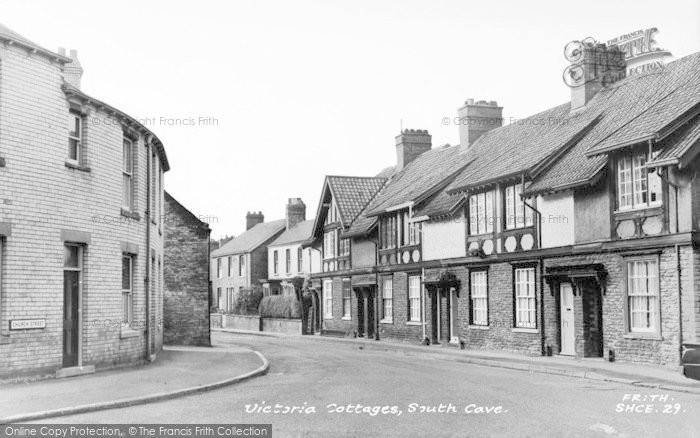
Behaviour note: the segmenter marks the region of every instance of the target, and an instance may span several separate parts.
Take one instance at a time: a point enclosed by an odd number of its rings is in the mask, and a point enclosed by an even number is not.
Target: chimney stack
[[[401,170],[414,160],[421,154],[430,150],[432,145],[431,140],[431,136],[427,130],[423,130],[405,129],[402,133],[395,138],[396,142],[397,161],[396,170],[397,172]]]
[[[76,88],[81,89],[81,80],[83,72],[83,69],[79,60],[77,56],[77,50],[71,49],[68,57],[73,61],[68,63],[64,66],[63,74],[65,82],[66,82]],[[59,55],[65,56],[66,52],[64,48],[59,48]]]
[[[263,223],[264,221],[264,215],[260,212],[248,212],[246,216],[246,230],[249,230],[258,224]]]
[[[566,57],[572,61],[572,65],[565,71],[565,80],[571,89],[571,112],[584,108],[602,88],[624,77],[626,72],[626,66],[625,53],[616,46],[608,47],[602,43],[584,41]]]
[[[306,206],[303,202],[301,198],[289,198],[288,203],[286,207],[286,229],[289,230],[297,224],[306,220]]]
[[[460,146],[464,151],[469,147],[483,134],[491,130],[502,126],[503,121],[502,114],[503,107],[499,107],[496,101],[479,101],[475,103],[474,99],[469,98],[462,107],[458,109],[460,142]]]

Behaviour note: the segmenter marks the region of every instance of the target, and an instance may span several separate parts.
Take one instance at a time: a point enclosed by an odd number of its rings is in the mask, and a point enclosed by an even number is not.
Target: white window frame
[[[337,241],[336,236],[337,230],[331,230],[324,233],[324,239],[323,254],[324,260],[332,259],[336,257],[336,247]]]
[[[239,273],[239,277],[244,277],[246,272],[246,267],[245,254],[240,254],[242,255],[239,255],[238,263]]]
[[[352,298],[352,288],[351,284],[350,279],[344,279],[342,283],[342,290],[343,312],[343,319],[347,320],[351,320]],[[346,289],[347,291],[347,297],[346,294]],[[345,288],[347,284],[347,289]]]
[[[527,206],[520,196],[523,189],[523,185],[519,183],[513,185],[507,186],[504,191],[505,215],[505,229],[510,230],[530,227],[534,225],[534,213],[531,208]]]
[[[626,272],[627,276],[626,289],[627,331],[629,333],[660,334],[660,293],[659,260],[655,257],[628,259],[626,265]],[[645,269],[643,274],[641,268]]]
[[[488,307],[488,270],[475,270],[470,273],[470,295],[471,307],[470,324],[478,326],[489,326]]]
[[[217,259],[217,279],[218,279],[222,278],[223,274],[222,265],[222,258],[220,257],[218,258]]]
[[[279,257],[278,250],[273,250],[273,275],[277,275],[279,271]]]
[[[133,255],[126,253],[122,253],[122,272],[123,272],[125,260],[129,260],[129,287],[125,290],[122,277],[122,325],[124,326],[131,327],[133,320],[133,299],[134,277],[134,259]]]
[[[285,251],[285,270],[286,274],[290,274],[291,272],[291,266],[292,262],[291,257],[291,249],[287,248]]]
[[[418,222],[411,221],[409,224],[409,245],[418,245],[421,243],[421,239],[422,223]]]
[[[332,280],[324,280],[323,285],[323,315],[324,319],[333,319],[333,284]]]
[[[494,229],[493,210],[493,191],[488,191],[474,194],[469,197],[469,235],[475,235],[486,234],[493,233]]]
[[[515,314],[515,328],[537,329],[537,305],[535,283],[535,267],[527,267],[525,268],[518,268],[514,269],[514,286],[515,304],[514,308]]]
[[[303,250],[301,247],[297,248],[297,272],[299,273],[303,272]]]
[[[382,318],[379,322],[386,323],[393,323],[393,277],[383,277],[382,280]]]
[[[122,162],[123,168],[122,207],[128,211],[132,211],[134,207],[134,141],[124,136],[123,138],[123,158]],[[124,155],[127,149],[129,153],[128,160]]]
[[[84,118],[80,113],[73,110],[69,111],[70,122],[68,136],[69,140],[68,161],[78,165],[82,162],[82,143]],[[72,142],[76,142],[75,149],[76,147],[75,158],[71,158],[72,148]],[[77,123],[77,130],[76,135],[72,135],[72,130],[75,126],[76,121]]]
[[[408,318],[408,322],[421,322],[422,318],[421,308],[422,280],[420,275],[412,275],[408,277],[408,301],[409,307]]]
[[[619,156],[616,160],[617,178],[616,177],[617,205],[618,211],[634,210],[657,207],[662,205],[662,190],[661,179],[656,172],[649,172],[646,167],[648,156],[647,152],[637,152]],[[652,186],[656,187],[659,192],[652,192]],[[652,194],[656,195],[657,199],[652,201],[651,199]],[[642,199],[646,196],[646,200]]]
[[[228,277],[231,278],[232,276],[232,270],[233,258],[232,256],[228,256],[227,259],[227,269]]]

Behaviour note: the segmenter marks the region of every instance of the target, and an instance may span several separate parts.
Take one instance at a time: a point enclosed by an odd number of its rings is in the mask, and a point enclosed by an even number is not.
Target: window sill
[[[126,209],[122,207],[121,210],[121,215],[128,218],[136,220],[140,220],[141,218],[139,214],[135,212]]]
[[[490,330],[490,326],[488,325],[468,325],[469,330],[470,329],[481,330]],[[517,330],[524,330],[522,329],[513,329],[514,331]]]
[[[76,162],[67,160],[66,159],[65,164],[66,167],[71,169],[78,170],[86,172],[91,172],[91,171],[90,167],[82,165]]]
[[[408,321],[407,320],[406,325],[411,326],[418,326],[422,325],[422,322],[418,321]]]
[[[352,319],[352,318],[348,316],[344,316],[340,319],[346,321],[351,321]]]
[[[623,335],[623,339],[634,340],[660,341],[663,341],[663,337],[658,333],[654,333],[630,332],[632,333],[627,333]]]
[[[388,319],[381,319],[379,322],[382,324],[393,324],[393,317],[392,319],[386,318]]]
[[[129,327],[121,327],[120,339],[125,339],[134,338],[140,336],[140,332]]]
[[[515,333],[526,333],[535,334],[539,333],[539,330],[536,328],[512,328],[511,331]]]
[[[628,209],[622,210],[617,210],[613,212],[614,217],[620,220],[651,216],[660,215],[663,211],[662,204],[653,205],[645,207]]]

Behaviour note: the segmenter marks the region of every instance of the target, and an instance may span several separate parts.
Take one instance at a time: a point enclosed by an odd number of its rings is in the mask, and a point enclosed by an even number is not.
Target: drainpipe
[[[680,256],[680,245],[675,245],[676,252],[677,274],[677,286],[678,308],[679,341],[679,365],[683,363],[682,359],[683,353],[683,332],[682,309],[682,301],[681,303],[682,296],[681,275],[682,269],[681,265]]]
[[[545,346],[545,325],[544,302],[544,261],[543,257],[539,257],[539,268],[540,273],[539,277],[540,295],[540,299],[541,331],[541,354],[546,355]],[[528,204],[524,198],[523,200],[523,204],[532,210],[537,215],[537,235],[538,249],[542,249],[542,213],[532,205]],[[524,176],[523,174],[522,183],[524,189]]]
[[[147,169],[146,187],[147,189],[145,217],[146,229],[145,267],[144,286],[146,302],[146,340],[147,344],[146,355],[146,360],[150,361],[152,353],[151,348],[151,308],[150,303],[151,299],[150,292],[150,247],[151,213],[150,209],[151,203],[151,163],[152,135],[146,136],[147,165]]]
[[[207,262],[207,277],[208,299],[208,306],[206,310],[208,317],[208,322],[209,326],[207,329],[209,346],[211,346],[211,320],[212,296],[211,273],[211,256],[210,258],[211,250],[211,230],[207,224],[208,229],[207,236],[208,243]]]
[[[421,309],[422,325],[421,323],[422,329],[422,338],[421,343],[426,337],[426,318],[425,295],[425,289],[424,285],[425,273],[425,268],[422,268],[421,277]]]

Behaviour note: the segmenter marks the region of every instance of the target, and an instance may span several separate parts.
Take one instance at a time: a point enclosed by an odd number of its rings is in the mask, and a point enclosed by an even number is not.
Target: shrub
[[[254,315],[258,314],[258,309],[263,296],[262,287],[257,287],[243,289],[238,292],[236,298],[232,311],[232,313],[242,315]]]
[[[299,304],[295,296],[289,295],[274,295],[270,296],[264,297],[260,303],[260,314],[262,317],[279,318],[285,318],[296,319],[300,318],[300,313]]]

